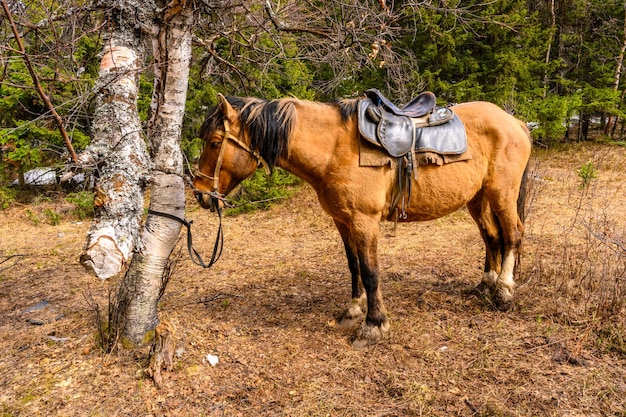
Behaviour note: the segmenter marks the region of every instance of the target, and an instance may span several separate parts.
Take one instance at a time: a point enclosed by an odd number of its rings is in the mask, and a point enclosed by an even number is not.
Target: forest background
[[[0,0],[0,209],[0,296],[1,370],[0,415],[84,415],[87,403],[92,415],[197,415],[212,410],[222,415],[346,415],[488,415],[623,415],[626,384],[624,228],[624,110],[623,59],[626,48],[626,4],[611,0],[356,1],[226,0]],[[119,175],[135,185],[127,195],[136,198],[136,228],[151,221],[143,198],[180,210],[175,214],[194,221],[195,244],[202,254],[210,253],[216,218],[199,210],[176,170],[162,162],[183,147],[186,170],[194,164],[204,143],[198,136],[200,126],[219,94],[273,98],[289,96],[324,101],[360,97],[367,88],[377,88],[400,104],[429,89],[442,105],[477,100],[493,101],[529,124],[535,145],[523,268],[519,278],[519,303],[511,313],[495,312],[481,300],[464,295],[476,282],[484,250],[468,213],[461,211],[444,221],[404,227],[383,229],[386,294],[396,314],[393,337],[364,354],[350,349],[347,335],[338,334],[333,317],[345,303],[345,261],[340,240],[307,187],[295,187],[296,197],[267,211],[228,219],[227,247],[219,264],[202,274],[179,250],[156,276],[159,309],[172,324],[178,321],[185,352],[159,389],[143,380],[153,368],[145,348],[140,355],[108,355],[118,338],[110,325],[118,280],[94,281],[76,262],[86,232],[98,198],[90,188],[27,187],[25,174],[34,168],[53,167],[57,179],[77,168],[102,180],[115,168],[127,167],[114,140],[105,159],[91,165],[75,164],[68,142],[79,156],[88,153],[110,125],[124,130],[129,125],[114,112],[98,112],[98,106],[116,100],[140,115],[131,129],[140,147],[163,152],[137,168],[137,176]],[[190,76],[178,71],[189,83],[182,129],[162,129],[154,119],[163,73],[172,79],[175,50],[160,40],[174,38],[176,25],[192,19]],[[278,169],[272,177],[258,175],[245,184],[241,200],[273,200],[278,183],[294,180]],[[101,77],[108,52],[121,45],[138,52],[137,66],[111,78]],[[113,93],[112,81],[138,80],[137,106]],[[160,219],[153,220],[172,242],[166,255],[183,234]],[[154,179],[170,175],[180,181],[155,197]],[[204,358],[211,352],[219,355],[221,365],[206,373]],[[114,218],[129,211],[123,203],[118,211],[99,209]],[[163,132],[168,133],[171,147],[157,145]],[[133,251],[150,240],[134,236]],[[165,294],[166,278],[177,272]]]
[[[532,125],[536,144],[549,146],[559,142],[588,140],[590,127],[598,128],[600,139],[621,140],[624,133],[624,87],[621,80],[626,39],[626,6],[617,0],[548,0],[444,1],[428,0],[387,2],[369,1],[326,2],[280,1],[198,1],[193,40],[193,54],[182,141],[188,162],[197,159],[203,142],[196,136],[209,108],[216,103],[218,91],[227,95],[258,96],[269,99],[287,96],[324,101],[360,96],[366,88],[378,88],[401,104],[425,89],[435,92],[441,105],[476,100],[493,101]],[[57,123],[60,119],[77,153],[89,144],[95,82],[111,4],[97,1],[7,1],[19,31],[24,50],[22,54],[4,12],[0,16],[0,204],[6,207],[15,198],[16,190],[7,186],[17,178],[23,184],[23,173],[35,167],[46,166],[65,167],[70,158]],[[141,73],[139,112],[143,121],[148,117],[153,85],[150,53],[145,56],[145,69]],[[35,76],[60,117],[56,118],[33,85]]]

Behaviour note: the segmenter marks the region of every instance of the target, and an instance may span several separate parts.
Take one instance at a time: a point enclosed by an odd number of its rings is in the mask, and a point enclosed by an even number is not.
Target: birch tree
[[[182,155],[180,141],[191,55],[191,26],[193,19],[192,5],[186,2],[144,1],[117,1],[107,12],[111,28],[103,49],[94,114],[92,143],[81,157],[81,163],[95,163],[99,168],[100,174],[95,197],[96,212],[81,259],[83,265],[101,279],[107,279],[126,271],[117,295],[118,322],[114,323],[125,339],[134,344],[142,343],[145,334],[157,325],[157,301],[163,289],[162,278],[168,258],[177,240],[181,226],[179,222],[165,217],[149,215],[142,229],[141,225],[146,185],[151,187],[150,209],[183,219],[185,204]],[[147,130],[144,135],[137,111],[139,76],[144,67],[146,39],[150,40],[154,62],[154,90]]]

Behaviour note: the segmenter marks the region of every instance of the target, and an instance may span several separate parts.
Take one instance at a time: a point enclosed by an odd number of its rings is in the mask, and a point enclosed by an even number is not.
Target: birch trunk
[[[617,58],[616,66],[614,74],[613,89],[616,93],[619,89],[620,81],[623,70],[623,66],[624,56],[626,52],[626,2],[624,5],[624,12],[622,45],[619,54]],[[606,126],[605,133],[609,133],[611,138],[612,138],[615,130],[612,126],[617,124],[618,120],[618,116],[615,116],[615,121],[613,121],[613,116],[609,114]],[[616,107],[620,110],[622,101],[621,98]]]
[[[99,176],[96,187],[95,214],[81,258],[82,265],[101,279],[113,277],[125,269],[139,243],[140,222],[143,211],[143,184],[150,164],[137,111],[137,101],[139,86],[139,74],[143,57],[143,49],[137,32],[133,25],[120,20],[127,10],[111,11],[114,28],[103,49],[99,76],[96,86],[95,107],[92,126],[92,142],[78,160],[85,165],[95,163],[98,167]],[[135,17],[140,14],[135,7],[130,6]]]
[[[164,13],[162,23],[154,31],[157,35],[153,42],[155,80],[148,131],[151,157],[154,165],[153,180],[151,185],[150,210],[169,214],[184,219],[185,201],[183,174],[183,159],[180,144],[191,57],[191,28],[193,21],[193,12],[189,6],[181,5],[175,1],[170,3]],[[144,342],[144,338],[158,324],[157,303],[165,285],[163,277],[166,265],[180,233],[181,224],[174,220],[149,214],[142,235],[142,251],[136,254],[124,279],[124,285],[118,296],[120,305],[127,305],[125,316],[126,322],[122,335],[126,341],[136,344]]]
[[[543,79],[543,89],[544,87],[543,97],[546,98],[548,91],[549,87],[548,72],[548,65],[550,62],[550,58],[552,46],[553,41],[556,28],[555,2],[554,0],[550,0],[550,5],[551,21],[549,35],[545,60],[545,67]]]

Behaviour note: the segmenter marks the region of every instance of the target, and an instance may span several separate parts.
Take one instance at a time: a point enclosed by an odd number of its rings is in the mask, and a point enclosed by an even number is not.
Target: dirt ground
[[[381,226],[380,255],[382,287],[392,326],[389,337],[364,351],[351,348],[351,333],[337,328],[334,318],[346,308],[350,295],[350,279],[341,239],[307,185],[293,198],[266,211],[225,218],[225,248],[220,262],[205,271],[183,256],[160,304],[160,316],[177,326],[179,349],[173,372],[165,372],[160,389],[144,373],[148,364],[144,351],[104,355],[98,348],[91,297],[104,309],[111,282],[101,282],[87,274],[77,262],[90,223],[62,214],[60,225],[48,225],[42,212],[47,208],[64,214],[67,208],[55,201],[0,210],[0,416],[570,416],[626,416],[625,277],[626,148],[578,144],[550,153],[539,149],[534,158],[526,238],[515,308],[508,312],[494,311],[486,302],[466,293],[480,280],[484,246],[466,210],[432,222]],[[200,252],[209,256],[218,223],[216,217],[190,201],[186,216],[193,221],[194,244]],[[583,190],[578,170],[590,160],[598,174]],[[211,366],[206,355],[214,355],[220,362]]]

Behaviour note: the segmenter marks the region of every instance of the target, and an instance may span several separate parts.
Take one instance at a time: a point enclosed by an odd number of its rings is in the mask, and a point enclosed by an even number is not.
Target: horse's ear
[[[237,113],[225,97],[225,96],[218,92],[218,96],[220,108],[226,119],[230,122],[235,122],[237,118]]]

